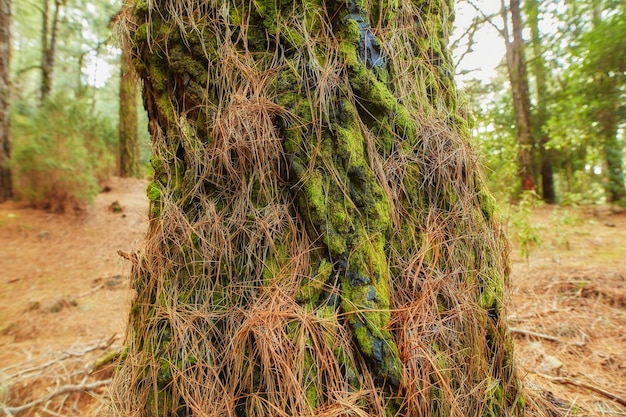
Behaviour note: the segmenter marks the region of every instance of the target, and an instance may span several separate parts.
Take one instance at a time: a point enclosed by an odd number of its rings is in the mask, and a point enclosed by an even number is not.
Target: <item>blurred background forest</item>
[[[473,124],[474,138],[482,156],[489,187],[501,202],[514,202],[531,198],[551,204],[626,204],[626,192],[623,173],[626,109],[626,3],[619,0],[524,0],[498,1],[462,0],[457,2],[456,29],[450,37],[457,65],[456,77]],[[3,195],[31,202],[35,206],[55,210],[82,207],[97,195],[105,178],[114,175],[140,177],[150,175],[147,123],[130,67],[130,59],[123,54],[114,34],[116,16],[122,6],[119,1],[87,2],[80,0],[13,0],[3,29],[11,47],[2,49],[5,56],[10,50],[10,70],[3,84],[3,103],[10,108],[10,133],[0,135],[6,145],[0,159],[5,178],[10,170],[12,182],[2,181]],[[12,192],[5,190],[12,183]]]

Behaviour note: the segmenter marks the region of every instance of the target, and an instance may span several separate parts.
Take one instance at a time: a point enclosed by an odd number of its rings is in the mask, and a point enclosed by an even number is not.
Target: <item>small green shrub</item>
[[[521,255],[527,262],[533,249],[541,245],[542,241],[541,232],[541,226],[534,225],[531,218],[533,208],[539,207],[543,204],[539,196],[533,191],[525,191],[522,195],[521,199],[517,205],[509,207],[508,219],[511,230],[510,234],[517,242]]]
[[[89,105],[63,95],[59,95],[44,103],[40,109],[33,109],[26,106],[15,106],[12,116],[13,155],[11,163],[15,174],[15,186],[18,197],[29,201],[36,207],[54,211],[79,210],[92,201],[99,191],[100,182],[112,174],[115,168],[115,149],[117,136],[110,122],[106,119],[90,114]]]

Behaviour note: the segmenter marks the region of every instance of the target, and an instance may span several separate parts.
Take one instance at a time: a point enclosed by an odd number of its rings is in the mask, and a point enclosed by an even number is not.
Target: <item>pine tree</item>
[[[11,4],[10,0],[0,0],[0,202],[6,201],[12,197],[12,182],[11,171],[8,166],[8,162],[11,155],[11,151],[9,133],[9,100],[10,90],[9,67],[11,47],[10,40]]]
[[[131,55],[127,45],[123,45],[122,49],[120,65],[119,116],[119,155],[120,177],[133,177],[140,178],[142,174],[141,170],[140,149],[138,127],[137,90],[137,77],[133,67]],[[123,7],[130,7],[126,3]]]
[[[150,224],[143,251],[128,255],[133,262],[132,285],[136,293],[130,315],[126,353],[114,380],[113,396],[117,416],[490,416],[521,415],[524,411],[521,388],[514,368],[512,342],[506,328],[503,301],[508,273],[507,247],[494,216],[494,201],[484,188],[475,155],[468,146],[469,127],[452,80],[453,69],[447,46],[453,2],[438,0],[388,2],[256,0],[198,2],[193,0],[153,1],[138,0],[122,19],[143,89],[153,147],[154,179],[149,186]]]

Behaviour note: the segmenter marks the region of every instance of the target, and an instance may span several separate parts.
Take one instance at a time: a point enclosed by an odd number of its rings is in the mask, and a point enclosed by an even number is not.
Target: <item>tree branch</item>
[[[496,15],[496,14],[492,15],[488,15],[483,12],[473,1],[469,0],[467,0],[467,3],[474,8],[477,12],[481,14],[485,22],[491,25],[503,38],[503,39],[508,40],[508,37],[505,30],[497,26],[492,20]]]
[[[17,407],[11,407],[3,406],[2,409],[9,417],[33,407],[37,406],[48,401],[54,397],[68,393],[88,391],[91,391],[102,386],[109,385],[111,382],[111,378],[106,380],[102,380],[91,383],[84,383],[76,385],[65,385],[60,387],[56,390],[45,396]]]
[[[541,373],[537,373],[537,375],[549,380],[557,383],[571,385],[580,387],[588,389],[604,396],[617,402],[623,406],[626,406],[626,398],[619,396],[604,389],[596,386],[574,380],[570,378],[562,377],[554,377]]]
[[[532,331],[518,328],[510,327],[509,329],[511,333],[523,334],[524,335],[543,339],[556,342],[562,343],[563,341],[557,337]]]

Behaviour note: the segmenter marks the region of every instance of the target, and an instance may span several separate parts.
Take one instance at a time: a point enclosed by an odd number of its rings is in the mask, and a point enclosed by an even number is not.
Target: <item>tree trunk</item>
[[[618,109],[605,108],[596,113],[598,124],[598,131],[602,145],[604,157],[604,184],[606,199],[608,203],[626,203],[626,193],[625,178],[623,168],[623,158],[622,145],[618,139],[617,118]],[[596,87],[600,85],[605,85],[600,91],[605,91],[614,89],[613,82],[604,74],[600,74],[597,78],[608,78],[605,80],[597,80]]]
[[[40,97],[42,103],[49,97],[52,89],[52,80],[55,60],[57,36],[60,11],[62,3],[60,0],[55,0],[52,18],[50,18],[50,13],[49,0],[44,0],[44,5],[42,17],[43,21],[42,30],[42,64],[41,62],[42,75]]]
[[[532,70],[535,80],[536,86],[537,102],[534,113],[532,115],[532,131],[533,141],[537,143],[538,147],[538,156],[540,168],[541,181],[542,185],[541,190],[543,200],[549,204],[555,204],[557,201],[554,183],[553,164],[553,152],[545,146],[550,140],[550,138],[544,129],[548,116],[547,104],[548,97],[547,74],[544,57],[544,52],[541,43],[541,37],[539,29],[539,4],[538,0],[526,0],[526,8],[528,17],[527,22],[531,31],[533,51]]]
[[[134,177],[138,178],[142,177],[140,155],[138,128],[137,95],[137,77],[133,67],[131,55],[127,45],[123,45],[122,49],[121,60],[119,101],[119,153],[120,177]]]
[[[8,164],[11,154],[11,150],[9,132],[9,117],[10,87],[9,68],[11,48],[10,41],[11,5],[10,0],[0,0],[0,202],[4,202],[12,197],[12,182],[11,171]]]
[[[529,92],[527,70],[522,33],[522,24],[519,0],[510,0],[508,14],[503,1],[502,6],[503,19],[505,23],[506,47],[506,56],[507,66],[513,99],[513,106],[515,114],[516,133],[518,146],[518,153],[519,173],[522,190],[532,190],[536,189],[533,166],[533,153],[534,143],[532,135],[530,96]],[[507,25],[509,14],[512,26],[512,34],[510,34]]]
[[[154,181],[149,185],[150,225],[143,251],[128,256],[133,262],[132,285],[136,292],[130,315],[126,353],[112,386],[116,415],[123,416],[387,416],[511,416],[523,413],[520,384],[515,372],[502,302],[508,273],[507,247],[493,214],[494,202],[484,188],[474,153],[468,147],[469,124],[459,113],[447,40],[450,29],[451,1],[381,2],[201,1],[140,1],[124,16],[143,90],[153,144]]]
[[[619,115],[624,112],[620,107],[621,99],[623,93],[621,86],[615,79],[609,76],[607,69],[596,67],[591,88],[594,94],[595,108],[592,113],[597,123],[597,131],[602,147],[604,162],[604,186],[607,203],[617,203],[626,204],[626,188],[623,167],[623,147],[618,139]],[[595,27],[602,24],[603,15],[602,2],[595,0],[593,4],[593,23]]]

